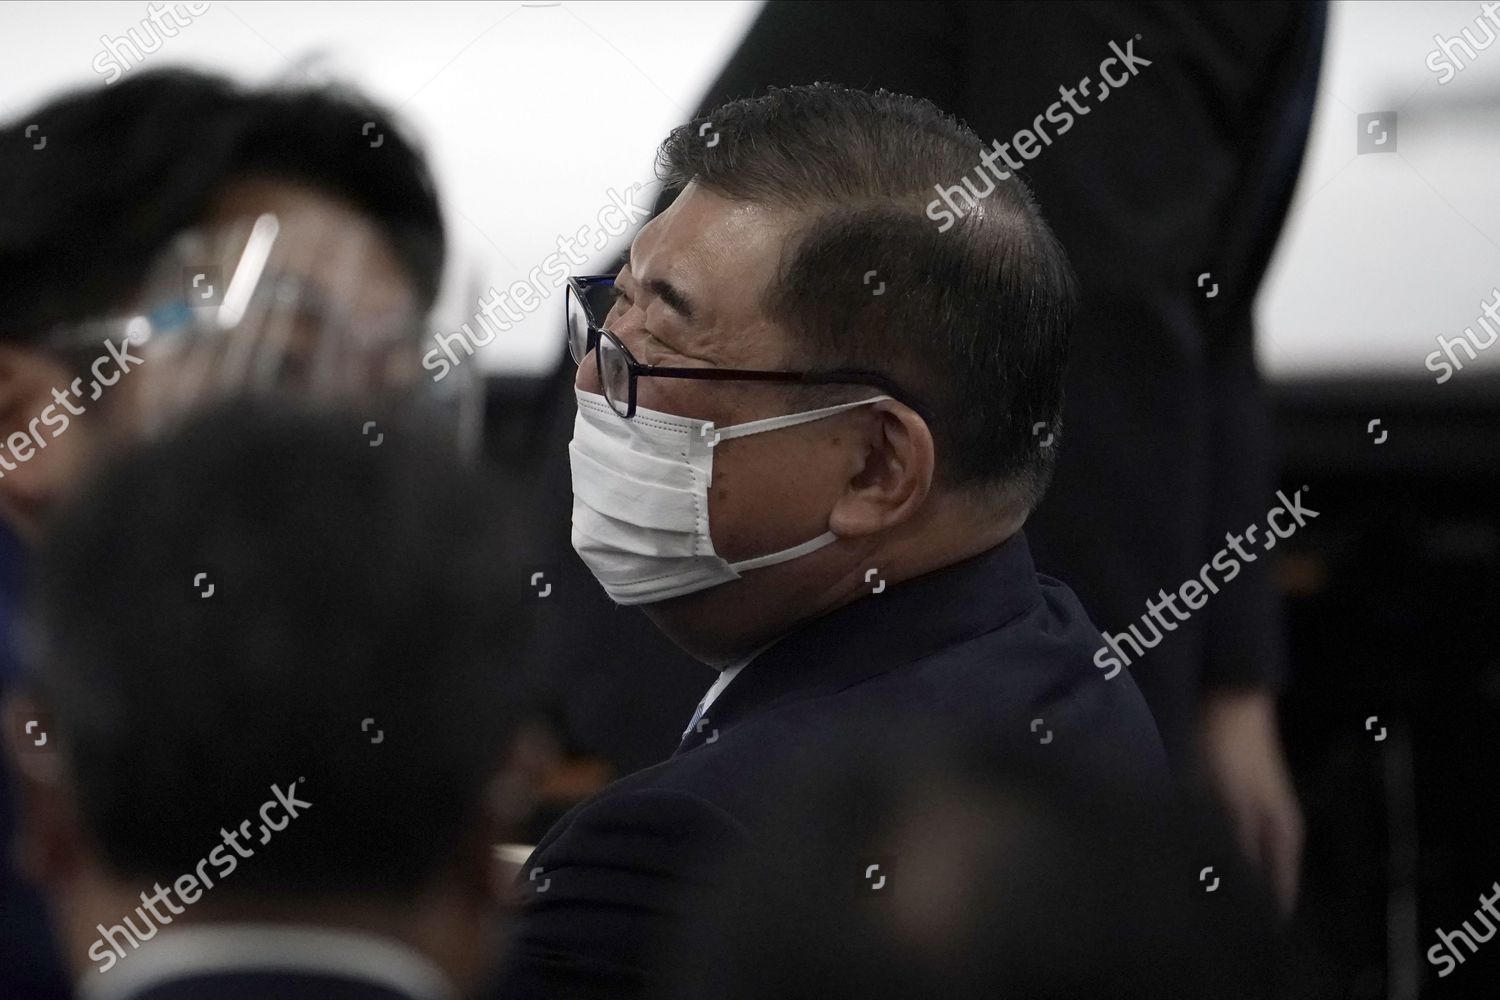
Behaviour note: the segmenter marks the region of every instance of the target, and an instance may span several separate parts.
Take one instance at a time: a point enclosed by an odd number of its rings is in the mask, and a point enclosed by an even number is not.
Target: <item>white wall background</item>
[[[1426,65],[1436,34],[1453,39],[1465,28],[1482,43],[1487,36],[1475,24],[1483,9],[1478,2],[1350,2],[1334,4],[1314,126],[1292,214],[1259,303],[1259,354],[1263,368],[1274,377],[1377,372],[1433,381],[1422,360],[1435,348],[1436,336],[1459,337],[1500,284],[1500,39],[1448,82]],[[1357,115],[1392,110],[1397,113],[1397,149],[1391,154],[1356,154]],[[1499,343],[1450,379],[1455,383],[1479,368],[1500,369]]]
[[[652,151],[666,130],[686,117],[759,8],[755,2],[377,3],[287,3],[218,1],[146,59],[145,65],[186,64],[257,81],[288,75],[336,76],[360,86],[414,126],[434,158],[453,235],[455,265],[438,321],[447,330],[472,314],[478,293],[522,279],[565,235],[594,222],[610,190],[652,180]],[[1335,5],[1315,126],[1294,212],[1260,304],[1260,359],[1272,377],[1379,371],[1432,380],[1422,362],[1438,335],[1459,336],[1500,282],[1500,43],[1481,53],[1446,85],[1426,64],[1436,34],[1453,38],[1467,27],[1482,40],[1479,2],[1349,2]],[[118,38],[147,19],[145,2],[67,3],[0,2],[0,116],[11,120],[60,88],[104,82],[92,67],[104,35]],[[481,354],[492,370],[542,371],[558,358],[560,293]],[[1356,155],[1357,114],[1394,110],[1398,118],[1396,152]],[[617,254],[624,237],[603,248],[593,262],[600,266]],[[1500,366],[1499,345],[1479,358],[1484,367]]]

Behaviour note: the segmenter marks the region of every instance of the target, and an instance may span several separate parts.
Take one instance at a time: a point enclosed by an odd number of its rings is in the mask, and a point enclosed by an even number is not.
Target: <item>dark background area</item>
[[[1442,980],[1425,958],[1439,927],[1451,931],[1469,919],[1500,873],[1500,660],[1493,625],[1500,598],[1500,379],[1476,376],[1441,385],[1403,380],[1318,380],[1273,386],[1283,456],[1283,489],[1309,485],[1309,507],[1334,515],[1312,521],[1290,541],[1278,567],[1287,599],[1294,672],[1282,703],[1283,732],[1306,814],[1308,832],[1302,900],[1297,917],[1310,968],[1308,996],[1404,996],[1420,980],[1426,996],[1500,996],[1500,950],[1486,945]],[[1376,446],[1366,425],[1378,416],[1389,435]]]

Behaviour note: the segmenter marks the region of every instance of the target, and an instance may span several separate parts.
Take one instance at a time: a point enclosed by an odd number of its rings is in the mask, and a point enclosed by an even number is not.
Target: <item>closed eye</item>
[[[635,332],[646,339],[648,346],[670,356],[667,360],[683,360],[707,366],[706,360],[684,353],[643,326]],[[610,288],[610,299],[609,320],[614,320],[617,312],[623,308],[631,308],[634,304],[622,281],[618,278]],[[649,361],[646,363],[661,364],[667,363],[662,361]],[[643,361],[648,360],[642,356]]]

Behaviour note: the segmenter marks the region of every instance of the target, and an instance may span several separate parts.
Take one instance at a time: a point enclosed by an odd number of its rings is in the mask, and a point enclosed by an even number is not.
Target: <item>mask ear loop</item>
[[[731,570],[737,573],[789,561],[814,552],[837,540],[839,536],[830,529],[822,534],[803,543],[781,551],[728,564]]]
[[[722,428],[715,428],[710,424],[702,428],[711,448],[720,441],[794,426],[822,419],[835,414],[879,401],[894,399],[886,393],[872,397],[801,412],[770,417]]]
[[[808,423],[879,401],[894,399],[886,393],[867,398],[796,413],[780,415],[716,429],[710,423],[700,428],[711,450],[719,441]],[[839,536],[831,530],[826,530],[817,537],[787,549],[727,564],[732,572],[739,574],[745,571],[790,561],[818,550],[838,540]]]

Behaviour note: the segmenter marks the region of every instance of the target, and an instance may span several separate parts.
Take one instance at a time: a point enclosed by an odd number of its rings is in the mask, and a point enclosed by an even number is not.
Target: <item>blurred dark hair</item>
[[[221,77],[183,69],[141,71],[110,87],[95,86],[67,93],[0,127],[0,289],[0,338],[31,342],[57,324],[100,317],[125,303],[145,279],[149,265],[177,233],[198,221],[228,181],[259,174],[308,184],[348,202],[369,216],[387,236],[425,307],[437,294],[445,252],[444,230],[435,186],[422,153],[395,127],[384,110],[351,90],[330,87],[242,88]],[[364,124],[373,121],[383,137],[374,149]],[[24,135],[30,125],[40,126],[32,137]]]
[[[1134,802],[1049,769],[1019,766],[1000,746],[956,745],[920,751],[897,738],[887,748],[850,747],[841,759],[821,762],[817,775],[790,789],[781,811],[727,881],[727,888],[696,924],[682,954],[681,996],[739,1000],[900,1000],[932,996],[971,1000],[1011,997],[1033,1000],[1156,1000],[1160,998],[1264,1000],[1277,995],[1277,976],[1286,961],[1270,903],[1211,814],[1179,802]],[[1198,878],[1211,865],[1211,882]]]
[[[786,247],[778,280],[766,293],[766,312],[791,332],[790,368],[856,367],[878,371],[906,385],[935,416],[939,484],[978,491],[1026,511],[1036,505],[1050,480],[1056,451],[1032,431],[1036,423],[1060,431],[1062,380],[1076,299],[1075,280],[1066,256],[1019,177],[998,181],[975,208],[944,230],[927,211],[936,185],[951,186],[977,171],[985,145],[977,135],[928,101],[885,91],[866,92],[831,84],[773,88],[764,96],[732,101],[671,132],[658,152],[658,171],[667,189],[694,183],[727,198],[790,208],[807,217]],[[706,127],[718,134],[711,146],[702,134]]]
[[[519,513],[498,483],[465,468],[439,444],[382,427],[378,441],[356,418],[240,406],[216,411],[117,460],[56,523],[42,553],[32,606],[37,700],[52,716],[86,829],[114,873],[149,882],[191,872],[222,836],[271,797],[270,786],[293,783],[312,807],[230,878],[230,891],[414,894],[444,865],[476,816],[518,719],[524,618],[521,561],[511,534]]]

